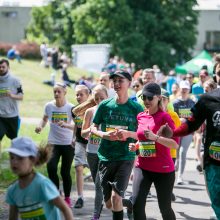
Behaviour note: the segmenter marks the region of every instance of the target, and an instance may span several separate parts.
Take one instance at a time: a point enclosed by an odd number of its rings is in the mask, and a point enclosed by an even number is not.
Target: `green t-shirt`
[[[137,114],[143,111],[143,109],[140,104],[129,99],[125,104],[118,104],[114,98],[111,99],[108,99],[102,102],[99,106],[96,112],[93,122],[98,125],[101,125],[101,131],[107,131],[115,128],[128,130],[131,131],[137,131]],[[130,152],[128,148],[128,144],[135,141],[129,137],[126,141],[111,141],[103,139],[101,141],[100,146],[98,150],[98,156],[101,161],[111,161],[130,160],[134,160],[135,154],[134,152]]]

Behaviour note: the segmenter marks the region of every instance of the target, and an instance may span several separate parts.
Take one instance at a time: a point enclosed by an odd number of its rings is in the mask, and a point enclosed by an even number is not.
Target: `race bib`
[[[190,108],[182,108],[184,109],[179,109],[179,117],[182,118],[189,118],[191,115],[192,114]]]
[[[212,142],[209,148],[209,156],[215,160],[220,161],[220,142]]]
[[[139,142],[139,156],[142,157],[156,157],[156,150],[155,141],[147,141],[145,142]]]
[[[74,120],[75,123],[78,128],[82,128],[83,119],[81,117],[77,116],[76,116]]]
[[[52,123],[59,123],[57,122],[62,121],[67,122],[67,117],[68,117],[66,112],[52,112]]]
[[[46,215],[45,217],[44,211],[42,207],[38,207],[37,209],[32,210],[28,210],[29,208],[28,206],[26,211],[25,208],[21,208],[24,210],[20,212],[20,216],[22,220],[46,220]]]
[[[94,145],[99,145],[101,141],[101,138],[98,136],[94,134],[91,134],[90,139],[90,143]]]
[[[0,97],[6,97],[8,92],[11,90],[8,88],[0,88]]]
[[[106,125],[106,132],[111,131],[115,131],[113,130],[119,129],[128,130],[128,126],[112,125]]]

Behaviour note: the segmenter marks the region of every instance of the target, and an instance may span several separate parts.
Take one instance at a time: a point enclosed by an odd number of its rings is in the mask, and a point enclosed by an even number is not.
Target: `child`
[[[61,197],[57,189],[53,183],[47,178],[39,173],[34,171],[32,167],[41,165],[49,159],[50,151],[48,147],[44,148],[37,148],[37,146],[30,138],[26,137],[19,137],[12,140],[11,147],[7,150],[10,154],[10,165],[13,173],[18,176],[18,180],[10,186],[7,192],[6,198],[6,202],[10,205],[9,212],[9,220],[17,220],[19,216],[23,220],[38,219],[57,220],[61,220],[60,210],[61,210],[66,220],[73,220],[73,215],[70,209],[65,202]]]
[[[86,152],[87,150],[87,159],[94,183],[95,183],[95,199],[94,214],[92,220],[96,220],[99,219],[101,212],[103,204],[103,196],[100,183],[99,175],[97,175],[98,171],[99,158],[98,157],[97,153],[101,139],[101,138],[93,134],[91,136],[91,126],[93,118],[100,102],[108,98],[108,93],[107,88],[103,85],[97,85],[92,91],[92,96],[95,102],[95,106],[91,107],[86,110],[83,122],[82,129],[81,133],[83,138],[88,138],[88,142]]]
[[[73,112],[72,116],[74,120],[75,124],[74,138],[75,137],[76,137],[75,144],[75,151],[74,162],[76,173],[76,186],[77,190],[78,198],[74,206],[74,208],[82,208],[84,204],[83,193],[83,186],[84,182],[83,177],[83,171],[84,167],[88,167],[88,165],[86,159],[86,146],[88,142],[88,141],[81,136],[81,129],[83,121],[83,115],[77,112],[77,107],[79,106],[77,106],[71,111]],[[84,85],[78,85],[75,87],[76,95],[76,99],[79,104],[80,104],[86,101],[89,97],[89,88]]]

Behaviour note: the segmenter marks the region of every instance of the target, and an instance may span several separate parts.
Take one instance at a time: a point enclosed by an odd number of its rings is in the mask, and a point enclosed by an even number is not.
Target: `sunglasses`
[[[154,97],[155,96],[148,96],[142,95],[141,98],[143,101],[148,100],[148,101],[152,101]]]
[[[137,85],[133,85],[133,88],[139,88],[141,86]]]

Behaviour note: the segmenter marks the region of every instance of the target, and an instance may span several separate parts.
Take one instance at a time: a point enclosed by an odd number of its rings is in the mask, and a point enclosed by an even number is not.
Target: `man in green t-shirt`
[[[136,117],[138,113],[143,111],[141,105],[128,98],[128,90],[131,84],[132,78],[128,72],[124,70],[118,70],[109,77],[113,80],[114,89],[116,92],[116,97],[103,101],[99,106],[97,110],[93,121],[94,125],[92,132],[102,138],[98,152],[98,156],[100,160],[99,169],[99,173],[105,202],[107,208],[112,209],[113,215],[113,220],[123,220],[123,211],[122,198],[127,187],[135,156],[135,152],[130,152],[128,147],[129,143],[134,142],[134,139],[128,138],[125,140],[119,131],[126,130],[128,134],[131,131],[137,131],[137,121]],[[99,125],[102,128],[99,130]]]

